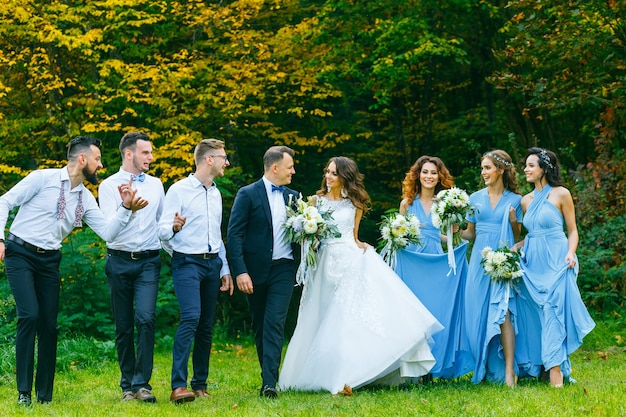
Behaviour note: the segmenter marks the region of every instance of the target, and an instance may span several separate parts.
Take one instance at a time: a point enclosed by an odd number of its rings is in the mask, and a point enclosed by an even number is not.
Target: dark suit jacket
[[[241,188],[237,194],[231,212],[228,226],[227,239],[228,244],[227,251],[231,273],[234,278],[243,273],[247,273],[251,276],[253,283],[260,284],[266,280],[271,266],[273,249],[273,234],[271,212],[264,183],[262,179]],[[300,196],[297,192],[285,187],[283,194],[286,205],[290,194],[293,202]],[[299,245],[292,245],[294,260],[299,262]]]

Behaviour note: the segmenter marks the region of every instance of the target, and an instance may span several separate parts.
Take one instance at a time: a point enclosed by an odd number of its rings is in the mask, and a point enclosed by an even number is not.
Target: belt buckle
[[[135,252],[130,252],[130,259],[133,260],[138,260],[141,258],[136,258],[135,256]]]
[[[210,253],[204,253],[203,255],[203,259],[210,259],[211,255]]]
[[[40,254],[45,254],[46,252],[46,250],[39,247],[36,247],[36,252]]]

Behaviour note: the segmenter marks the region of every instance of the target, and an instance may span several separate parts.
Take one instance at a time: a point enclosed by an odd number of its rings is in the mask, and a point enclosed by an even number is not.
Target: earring
[[[348,194],[342,186],[341,193],[340,191],[342,198],[347,198],[348,196]]]
[[[331,188],[327,186],[327,193],[330,193],[331,189]]]

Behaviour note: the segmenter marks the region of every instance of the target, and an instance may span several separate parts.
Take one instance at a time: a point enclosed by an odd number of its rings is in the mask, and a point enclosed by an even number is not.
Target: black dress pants
[[[262,370],[262,386],[276,387],[284,340],[284,329],[295,281],[295,261],[289,261],[272,266],[267,280],[261,284],[255,283],[253,293],[247,296],[248,301],[252,315],[252,322],[258,359]]]
[[[5,251],[5,271],[16,303],[17,321],[16,352],[16,367],[17,387],[20,392],[31,392],[33,383],[35,336],[38,336],[37,368],[35,386],[38,401],[51,401],[52,395],[56,362],[57,340],[58,335],[57,320],[59,301],[60,277],[59,266],[62,256],[60,251],[47,251],[40,253],[35,250],[7,240]]]
[[[136,392],[141,388],[153,389],[149,383],[152,375],[155,338],[155,313],[159,284],[161,260],[157,250],[155,256],[136,260],[119,256],[108,254],[105,269],[108,279],[110,291],[113,316],[115,321],[116,337],[116,347],[118,355],[118,362],[121,373],[120,386],[123,392],[130,391]]]

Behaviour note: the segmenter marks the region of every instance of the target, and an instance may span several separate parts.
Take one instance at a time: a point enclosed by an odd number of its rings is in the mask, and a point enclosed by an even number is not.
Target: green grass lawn
[[[30,409],[17,406],[14,376],[12,372],[13,348],[4,346],[0,352],[0,416],[73,416],[88,417],[111,416],[176,416],[199,415],[235,416],[534,416],[626,416],[626,357],[623,326],[599,324],[580,350],[571,357],[577,383],[558,390],[536,381],[523,381],[514,389],[488,384],[472,385],[467,377],[457,381],[437,381],[426,386],[416,385],[404,389],[392,388],[365,388],[356,390],[353,397],[332,396],[328,393],[286,392],[274,401],[259,398],[260,373],[253,344],[248,340],[238,343],[216,342],[212,353],[209,390],[213,398],[176,406],[168,402],[171,359],[167,341],[157,348],[152,385],[158,400],[157,404],[120,403],[121,393],[118,386],[119,375],[112,342],[102,343],[87,340],[61,341],[59,347],[59,364],[53,401],[50,405],[34,404]]]

